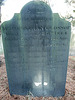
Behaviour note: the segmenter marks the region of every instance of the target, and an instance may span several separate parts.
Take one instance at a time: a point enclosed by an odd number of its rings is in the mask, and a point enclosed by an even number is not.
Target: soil
[[[67,78],[66,83],[65,96],[57,98],[58,97],[53,98],[55,97],[37,97],[25,96],[15,95],[11,96],[9,93],[9,89],[7,76],[5,64],[5,60],[3,55],[1,55],[0,58],[0,100],[75,100],[75,57],[74,56],[70,56],[68,61],[68,65]]]

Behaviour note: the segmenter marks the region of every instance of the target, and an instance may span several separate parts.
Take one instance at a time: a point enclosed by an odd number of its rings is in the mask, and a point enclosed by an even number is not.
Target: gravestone
[[[13,94],[24,95],[30,94],[34,96],[63,96],[65,93],[65,87],[67,70],[68,60],[69,48],[70,36],[71,32],[71,28],[70,23],[65,20],[66,19],[61,19],[58,14],[53,14],[50,7],[45,3],[41,1],[35,2],[37,1],[31,1],[24,6],[19,14],[15,14],[13,18],[10,20],[3,23],[1,27],[2,29],[2,34],[4,50],[6,66],[8,79],[9,86],[9,90],[11,95]]]

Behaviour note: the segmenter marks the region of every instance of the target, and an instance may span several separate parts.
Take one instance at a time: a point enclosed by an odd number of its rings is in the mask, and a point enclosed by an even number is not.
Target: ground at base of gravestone
[[[68,65],[67,78],[66,83],[65,96],[57,98],[58,97],[53,98],[55,97],[32,97],[28,96],[30,97],[26,96],[27,97],[23,96],[21,96],[17,95],[19,96],[16,95],[10,96],[9,91],[8,83],[6,70],[4,57],[2,54],[0,57],[0,66],[1,64],[0,69],[0,100],[75,100],[75,57],[71,56],[70,55]]]

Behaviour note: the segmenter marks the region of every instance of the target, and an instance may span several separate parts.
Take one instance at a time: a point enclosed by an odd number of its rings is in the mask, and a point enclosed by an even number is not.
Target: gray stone
[[[71,31],[71,27],[70,23],[65,20],[60,18],[58,14],[53,14],[50,7],[45,3],[41,1],[35,2],[37,1],[31,1],[23,7],[20,13],[21,14],[15,14],[13,18],[10,20],[3,23],[1,27],[2,29],[2,34],[4,50],[6,65],[7,72],[9,85],[10,94],[26,95],[30,93],[34,95],[32,96],[63,96],[65,93],[65,89],[66,77],[68,60],[69,48],[70,37]]]

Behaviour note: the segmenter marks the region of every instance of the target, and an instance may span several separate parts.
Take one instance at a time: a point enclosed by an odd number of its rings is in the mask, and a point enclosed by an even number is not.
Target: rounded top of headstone
[[[50,11],[48,12],[52,13],[52,11],[48,4],[44,3],[46,2],[40,1],[32,1],[28,3],[22,8],[21,13],[27,12],[36,13],[37,11],[39,12],[43,12]]]
[[[28,3],[22,8],[21,13],[21,18],[23,25],[24,27],[24,25],[28,27],[28,26],[31,27],[35,25],[36,22],[36,26],[42,26],[43,25],[44,26],[49,24],[47,23],[51,23],[52,17],[52,11],[49,5],[42,1],[32,1]],[[42,21],[43,21],[42,23],[38,23]]]

